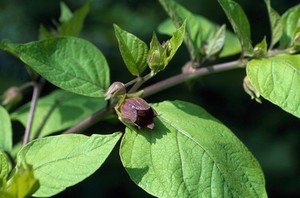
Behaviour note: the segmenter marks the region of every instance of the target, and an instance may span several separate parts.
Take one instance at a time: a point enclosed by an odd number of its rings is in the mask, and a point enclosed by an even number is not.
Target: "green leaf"
[[[282,36],[280,40],[280,48],[282,48],[284,49],[289,47],[292,46],[294,37],[297,30],[297,27],[300,27],[300,4],[299,4],[295,6],[286,11],[282,16],[283,35]]]
[[[42,40],[52,38],[55,36],[49,31],[48,30],[44,25],[40,24],[39,29],[39,40]]]
[[[200,50],[203,44],[212,34],[214,30],[214,28],[210,23],[209,21],[203,18],[202,17],[201,23],[199,23],[199,19],[194,15],[179,4],[172,0],[159,0],[160,3],[170,17],[174,24],[174,25],[179,28],[183,23],[185,19],[187,22],[186,26],[185,43],[190,53],[192,59],[199,59],[200,54]]]
[[[75,36],[79,34],[82,29],[84,22],[85,19],[90,9],[90,7],[91,1],[87,1],[85,5],[76,11],[72,14],[65,4],[61,4],[61,15],[59,21],[60,19],[61,24],[58,29],[58,35],[63,36]]]
[[[0,151],[0,189],[4,188],[6,185],[6,180],[10,170],[10,166],[8,162],[8,160],[4,152]]]
[[[264,57],[266,55],[268,48],[266,40],[266,37],[264,37],[262,41],[255,46],[254,51],[254,57],[259,58]]]
[[[300,93],[299,89],[300,85],[300,55],[278,55],[273,57],[261,59],[255,59],[250,61],[247,65],[247,75],[250,81],[253,86],[259,93],[262,96],[268,100],[282,108],[284,110],[300,118]]]
[[[55,85],[69,91],[79,94],[95,97],[102,97],[104,96],[103,92],[110,84],[108,65],[104,56],[94,45],[87,41],[79,38],[71,37],[60,37],[50,39],[22,44],[16,44],[5,42],[4,50],[8,51],[21,59],[25,63],[46,79]]]
[[[164,70],[165,68],[173,57],[182,43],[184,38],[186,24],[185,20],[179,29],[174,32],[170,40],[167,41],[162,44],[158,41],[156,34],[154,33],[150,44],[150,48],[147,61],[150,68],[153,73],[157,73],[160,71]]]
[[[173,34],[168,44],[168,40],[166,44],[167,52],[167,56],[165,61],[165,65],[168,65],[169,62],[173,57],[177,51],[178,49],[181,45],[184,39],[186,26],[186,19],[181,25]]]
[[[157,197],[267,197],[265,189],[264,177],[261,169],[257,161],[248,150],[231,131],[200,107],[186,102],[178,101],[172,102],[164,102],[152,105],[159,115],[155,120],[155,126],[153,130],[144,129],[136,131],[127,128],[121,143],[120,154],[122,162],[127,171],[134,182],[150,194]]]
[[[243,10],[239,4],[231,0],[218,0],[231,24],[241,43],[244,55],[248,56],[252,56],[253,48],[251,44],[251,35],[249,22],[246,15]]]
[[[11,121],[8,113],[1,105],[0,107],[0,151],[11,151],[12,147],[12,130]]]
[[[72,11],[69,8],[64,2],[60,2],[60,11],[61,13],[59,18],[59,22],[62,23],[67,22],[72,19],[73,15]]]
[[[227,30],[226,29],[225,38],[225,42],[223,47],[221,50],[220,54],[218,54],[218,57],[225,57],[229,56],[234,55],[241,52],[240,42],[239,41],[237,37],[231,32]],[[170,19],[168,19],[161,23],[158,28],[158,31],[163,34],[172,35],[172,33],[176,31],[176,28],[173,23]],[[220,27],[207,19],[201,16],[195,15],[197,22],[196,24],[202,24],[208,26],[213,26],[210,28],[214,30],[214,35],[215,35],[217,30]],[[212,42],[210,36],[207,41],[203,41],[204,43],[207,42]]]
[[[223,48],[225,41],[226,26],[224,25],[222,26],[221,26],[214,36],[208,43],[207,48],[206,46],[205,50],[207,57],[210,57],[214,55],[220,51]]]
[[[18,164],[25,161],[33,166],[33,170],[36,177],[40,183],[40,187],[36,193],[32,196],[39,197],[50,197],[83,180],[95,172],[103,163],[110,153],[121,136],[120,132],[109,135],[101,135],[95,134],[90,137],[78,134],[72,134],[55,136],[38,139],[27,144],[18,154]]]
[[[6,189],[5,188],[3,193],[3,191],[0,192],[0,196],[4,194],[6,198],[10,197],[15,198],[20,198],[29,197],[35,192],[36,192],[39,187],[39,183],[37,179],[35,178],[33,170],[31,166],[24,163],[22,164],[20,164],[16,167],[16,171],[14,173],[12,177],[8,182]]]
[[[37,105],[36,109],[35,116],[32,127],[31,139],[38,137],[42,137],[61,130],[65,129],[74,125],[78,123],[82,120],[96,112],[105,107],[106,101],[103,99],[88,97],[75,94],[61,90],[57,90],[44,97],[39,99]],[[19,121],[26,127],[29,114],[30,102],[29,102],[12,113],[11,118]]]
[[[268,11],[271,28],[271,40],[270,49],[279,41],[282,35],[282,30],[283,32],[281,18],[280,16],[271,6],[270,0],[265,0],[265,1],[267,8]]]
[[[146,44],[141,40],[134,35],[125,31],[118,26],[114,24],[114,26],[115,34],[119,44],[119,48],[123,59],[127,67],[131,74],[138,76],[145,70],[147,66],[147,62],[148,48]]]

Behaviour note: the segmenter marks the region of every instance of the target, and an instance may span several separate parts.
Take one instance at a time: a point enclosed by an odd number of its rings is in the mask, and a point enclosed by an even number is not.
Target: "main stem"
[[[178,74],[178,75],[171,77],[159,82],[144,88],[143,97],[147,97],[161,91],[184,82],[200,76],[212,73],[228,70],[238,68],[241,62],[242,61],[239,60],[235,61],[218,64],[208,67],[203,68],[195,69],[191,72]],[[76,125],[65,131],[64,134],[76,133],[80,132],[99,121],[103,118],[111,113],[113,113],[113,106],[111,105],[106,108],[102,110],[97,112],[89,117],[85,119]],[[144,82],[150,78],[148,75],[146,78],[139,81],[134,88],[130,90],[131,92],[137,88],[138,87],[140,87],[142,81]]]

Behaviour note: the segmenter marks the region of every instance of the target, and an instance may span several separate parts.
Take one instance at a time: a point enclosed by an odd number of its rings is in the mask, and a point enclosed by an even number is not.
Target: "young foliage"
[[[280,16],[271,6],[270,0],[265,0],[265,1],[267,8],[269,16],[271,32],[271,38],[270,49],[272,49],[275,44],[279,41],[282,35],[282,30],[283,32],[281,18]]]
[[[240,40],[242,49],[245,56],[251,56],[253,52],[253,48],[251,42],[251,36],[250,27],[248,19],[240,5],[234,1],[230,0],[218,0],[218,1],[222,7],[235,32]]]
[[[262,96],[273,103],[279,106],[286,111],[300,118],[300,94],[299,90],[300,82],[300,55],[279,55],[272,57],[260,59],[254,59],[250,61],[247,65],[247,75],[251,83],[261,96]]]
[[[39,187],[39,181],[35,178],[34,173],[31,166],[23,162],[24,163],[18,165],[12,176],[8,181],[6,187],[0,190],[0,197],[7,198],[21,198],[30,197]]]
[[[9,114],[8,113],[1,105],[0,107],[0,151],[7,151],[7,152],[11,151],[12,147],[12,128]]]
[[[300,27],[300,21],[299,23],[300,13],[300,4],[293,7],[291,8],[285,12],[282,16],[283,35],[282,36],[280,40],[280,48],[284,48],[283,49],[293,46],[294,39],[296,32],[297,28]]]
[[[103,92],[110,85],[109,68],[107,62],[101,51],[96,48],[93,44],[85,40],[73,37],[60,37],[50,39],[22,44],[16,44],[3,41],[2,44],[2,48],[16,56],[22,61],[46,79],[55,85],[63,89],[79,94],[95,97],[103,97]]]
[[[156,34],[154,33],[150,44],[150,48],[148,58],[148,64],[151,69],[151,71],[155,74],[165,69],[169,62],[173,57],[182,43],[184,38],[185,33],[186,21],[184,21],[180,27],[174,32],[170,40],[167,41],[162,44],[158,41]]]
[[[185,39],[185,43],[193,59],[197,58],[199,59],[203,55],[201,51],[204,45],[210,42],[213,42],[213,38],[216,34],[219,29],[219,26],[207,19],[202,16],[196,15],[187,10],[179,4],[174,1],[159,0],[160,2],[171,18],[173,23],[169,20],[164,21],[166,22],[161,23],[158,29],[161,33],[171,35],[176,29],[173,24],[174,23],[178,28],[182,20],[187,20]],[[239,41],[235,35],[228,31],[226,31],[225,42],[223,47],[218,57],[224,57],[236,54],[240,52],[241,50]]]
[[[147,66],[147,62],[148,48],[146,44],[141,40],[132,34],[127,32],[116,25],[114,25],[115,34],[117,38],[119,44],[119,48],[123,59],[127,67],[131,74],[138,76],[145,70]]]
[[[119,132],[108,135],[99,135],[95,134],[90,137],[76,134],[63,135],[41,138],[31,142],[24,147],[22,149],[18,154],[17,159],[18,163],[26,162],[32,165],[34,173],[40,184],[40,188],[32,195],[35,197],[47,197],[52,196],[62,191],[66,188],[82,181],[96,171],[103,163],[121,136]]]
[[[158,112],[158,116],[155,120],[155,128],[151,130],[145,129],[139,130],[127,128],[121,143],[120,154],[122,162],[133,181],[147,192],[158,197],[266,197],[264,177],[261,169],[258,163],[248,150],[231,131],[200,107],[186,102],[176,101],[172,102],[164,102],[153,105],[154,109]]]
[[[57,25],[57,30],[48,31],[46,27],[44,25],[40,25],[39,32],[39,38],[40,40],[47,39],[58,36],[76,36],[81,32],[84,22],[85,19],[90,9],[91,0],[88,0],[84,6],[77,10],[73,13],[71,11],[65,3],[63,2],[60,3],[60,7],[61,13],[59,19],[59,23],[61,23]]]
[[[7,158],[5,153],[1,151],[0,152],[0,190],[2,190],[6,185],[6,180],[8,176],[10,169],[10,165]]]
[[[31,139],[39,137],[43,137],[52,133],[65,129],[74,125],[99,110],[105,107],[106,103],[103,99],[87,97],[75,94],[61,90],[56,90],[50,94],[40,99],[39,100],[36,108],[35,117],[32,128]],[[30,103],[27,103],[12,113],[11,118],[19,121],[26,127],[29,114]]]
[[[223,47],[225,42],[226,34],[226,26],[224,25],[219,28],[219,29],[215,34],[213,38],[209,41],[206,48],[205,47],[205,51],[207,58],[208,58],[218,53]]]

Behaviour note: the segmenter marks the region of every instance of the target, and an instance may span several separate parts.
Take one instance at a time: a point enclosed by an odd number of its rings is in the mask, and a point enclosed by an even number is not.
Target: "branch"
[[[203,75],[224,71],[236,68],[241,68],[238,66],[242,63],[239,59],[238,61],[234,61],[225,63],[217,64],[212,66],[200,68],[195,70],[191,72],[183,73],[177,75],[166,79],[149,86],[143,89],[144,90],[143,97],[147,97],[163,90],[179,84],[186,81],[196,78]]]
[[[97,112],[83,120],[77,124],[70,128],[64,132],[62,133],[65,134],[79,133],[91,126],[98,122],[108,115],[112,113],[113,113],[113,106],[108,106],[108,107]]]
[[[144,89],[143,97],[146,97],[154,94],[158,92],[181,83],[197,77],[211,73],[212,73],[233,69],[238,68],[242,61],[238,60],[239,61],[235,61],[219,64],[214,65],[209,67],[196,69],[191,72],[178,74],[178,75],[168,78],[155,84],[149,86]],[[96,123],[114,111],[113,109],[114,105],[108,105],[106,108],[101,110],[90,116],[74,126],[62,133],[64,134],[79,133]],[[146,75],[141,81],[145,82],[147,80],[152,77],[150,75]],[[131,91],[130,89],[131,93],[133,89],[135,89],[141,85],[139,81]],[[189,64],[191,63],[186,63]]]
[[[24,136],[23,139],[23,146],[27,144],[29,141],[31,131],[34,117],[35,113],[35,110],[37,105],[37,101],[39,97],[41,90],[42,84],[40,84],[36,82],[34,82],[33,87],[33,93],[30,107],[28,120],[27,123]]]

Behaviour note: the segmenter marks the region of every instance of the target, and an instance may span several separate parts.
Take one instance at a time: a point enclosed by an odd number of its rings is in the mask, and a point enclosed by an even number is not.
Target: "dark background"
[[[264,99],[262,105],[253,101],[243,92],[242,81],[245,75],[245,70],[240,69],[202,77],[195,81],[179,85],[147,98],[148,102],[159,102],[165,100],[173,100],[177,99],[192,102],[200,105],[230,128],[245,144],[258,160],[262,166],[266,179],[267,190],[269,197],[300,197],[300,165],[299,161],[300,125],[299,119],[285,112]],[[94,0],[83,30],[80,36],[96,44],[105,55],[111,68],[111,79],[126,82],[132,79],[127,71],[121,58],[113,32],[113,23],[117,24],[124,29],[133,33],[149,44],[153,31],[167,16],[157,1],[126,0]],[[38,38],[38,26],[42,23],[48,27],[53,27],[52,19],[59,19],[59,0],[48,1],[30,0],[0,0],[0,39],[8,39],[14,42],[29,42]],[[93,175],[79,184],[69,188],[55,197],[151,197],[132,182],[122,166],[118,154],[118,144],[113,152],[101,168]],[[251,24],[253,45],[257,43],[266,35],[269,39],[269,25],[266,8],[263,0],[239,0],[247,15]],[[0,51],[0,93],[10,86],[19,85],[30,80],[22,64],[15,58],[7,53]],[[177,1],[193,12],[202,15],[219,24],[226,23],[230,27],[224,14],[216,0],[183,0]],[[149,84],[181,71],[181,67],[189,59],[185,47],[181,47],[178,53],[164,72],[156,76]],[[123,130],[123,126],[112,120],[108,123],[100,123],[87,131],[105,131],[109,133],[119,130]],[[272,2],[272,6],[281,14],[286,10],[296,4],[296,0],[277,0]],[[66,3],[73,11],[83,5],[84,1],[68,1]],[[56,87],[46,83],[43,95],[48,93]],[[31,92],[25,93],[24,102],[30,101]],[[168,38],[160,34],[160,40]],[[14,123],[19,130],[23,130],[18,124]]]

